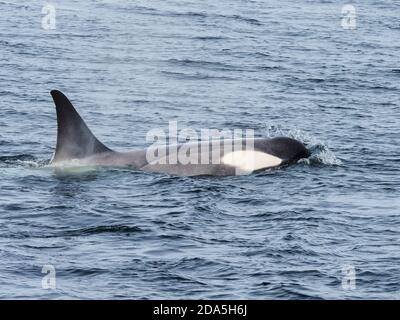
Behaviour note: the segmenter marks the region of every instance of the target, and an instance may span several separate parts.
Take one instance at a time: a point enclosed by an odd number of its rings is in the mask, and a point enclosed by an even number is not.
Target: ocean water
[[[56,12],[55,29],[47,30],[42,25],[44,1],[0,1],[0,39],[0,299],[35,299],[182,299],[400,299],[399,175],[400,91],[400,3],[396,1],[365,0],[352,2],[356,10],[356,29],[343,28],[341,11],[346,2],[325,0],[145,1],[53,1]],[[117,150],[146,148],[146,133],[153,128],[166,128],[169,121],[178,121],[178,126],[194,128],[251,128],[261,137],[288,135],[303,141],[312,151],[312,157],[289,167],[236,177],[174,177],[131,170],[101,169],[71,174],[60,174],[48,167],[56,142],[56,119],[54,105],[48,91],[58,88],[67,94],[96,135],[108,146]]]

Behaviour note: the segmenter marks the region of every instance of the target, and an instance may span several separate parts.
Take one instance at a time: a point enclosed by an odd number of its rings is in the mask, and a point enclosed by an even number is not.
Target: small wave
[[[300,141],[311,151],[311,156],[306,159],[302,159],[298,162],[303,163],[310,165],[320,165],[318,164],[333,166],[338,166],[342,165],[342,161],[336,157],[334,153],[329,149],[327,145],[323,142],[303,131],[298,129],[288,130],[283,129],[281,126],[269,125],[271,126],[267,126],[267,137],[271,138],[279,136],[286,136]]]
[[[110,272],[110,270],[93,267],[85,269],[81,268],[73,269],[74,268],[65,269],[61,269],[57,270],[65,277],[66,276],[72,276],[77,277],[75,276],[86,277],[101,274],[106,274]]]
[[[218,80],[235,80],[235,79],[231,77],[215,76],[208,74],[201,73],[189,74],[177,72],[163,71],[161,71],[161,73],[167,76],[172,77],[179,79],[194,80],[211,80],[209,79]]]
[[[250,24],[259,26],[262,25],[261,21],[258,20],[254,18],[245,17],[240,15],[234,15],[230,16],[223,16],[221,17],[231,18],[235,20],[245,22]]]
[[[177,59],[173,58],[167,60],[168,63],[180,66],[198,68],[205,69],[209,69],[215,71],[217,70],[222,71],[241,71],[242,69],[236,66],[216,61],[195,60],[189,59]]]
[[[228,37],[218,36],[196,36],[191,38],[194,40],[201,40],[205,41],[210,40],[208,41],[217,40],[221,40],[228,39]]]
[[[29,231],[29,232],[8,233],[2,234],[0,236],[1,237],[20,239],[29,238],[48,238],[71,237],[89,236],[107,233],[111,234],[124,235],[128,235],[147,232],[149,229],[144,229],[136,226],[116,225],[111,225],[109,226],[100,226],[90,227],[78,229],[68,230],[60,232],[53,232],[46,234],[42,233],[44,232],[38,233]]]
[[[144,232],[145,230],[139,227],[135,226],[117,225],[113,225],[115,226],[99,226],[80,229],[74,230],[65,231],[62,236],[79,236],[92,235],[104,233],[105,233],[127,234]]]
[[[185,257],[176,262],[172,267],[181,270],[189,270],[193,268],[194,267],[198,268],[203,269],[207,268],[210,272],[214,270],[215,271],[220,269],[220,268],[224,266],[219,262],[206,259],[198,257]]]
[[[317,83],[320,83],[325,82],[325,79],[319,78],[307,78],[306,81]]]
[[[0,165],[3,164],[7,166],[19,166],[23,167],[36,168],[44,166],[48,163],[48,160],[41,160],[32,155],[26,154],[20,154],[22,155],[8,156],[0,156]]]

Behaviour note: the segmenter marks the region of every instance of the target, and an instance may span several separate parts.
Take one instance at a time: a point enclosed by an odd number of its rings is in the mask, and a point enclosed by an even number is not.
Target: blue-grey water
[[[42,27],[42,1],[1,1],[0,8],[0,298],[100,299],[109,298],[293,299],[400,298],[399,173],[400,91],[400,3],[396,1],[365,0],[353,2],[356,12],[356,29],[343,28],[341,8],[346,2],[325,0],[121,1],[55,1],[56,29],[47,30]],[[245,176],[188,178],[116,169],[60,174],[48,167],[56,141],[56,119],[54,106],[49,93],[54,88],[66,93],[97,136],[109,147],[120,150],[146,147],[145,134],[151,129],[168,127],[168,121],[177,120],[180,127],[203,128],[253,128],[258,136],[290,135],[306,143],[312,151],[312,158],[295,165]],[[55,268],[56,289],[47,288],[42,269],[46,264]]]

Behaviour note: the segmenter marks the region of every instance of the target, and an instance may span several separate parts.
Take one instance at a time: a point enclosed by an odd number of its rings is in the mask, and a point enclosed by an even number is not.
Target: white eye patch
[[[247,150],[241,151],[236,151],[226,154],[222,159],[222,163],[236,168],[238,174],[247,174],[257,170],[278,166],[282,163],[282,159],[259,151]]]

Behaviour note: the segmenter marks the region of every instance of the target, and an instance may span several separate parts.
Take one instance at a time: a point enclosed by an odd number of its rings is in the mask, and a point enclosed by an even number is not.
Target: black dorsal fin
[[[81,159],[95,154],[112,151],[97,139],[87,126],[66,96],[62,92],[55,90],[50,91],[56,106],[58,130],[57,133],[57,144],[55,153],[53,157],[53,162],[63,161],[73,159]]]

